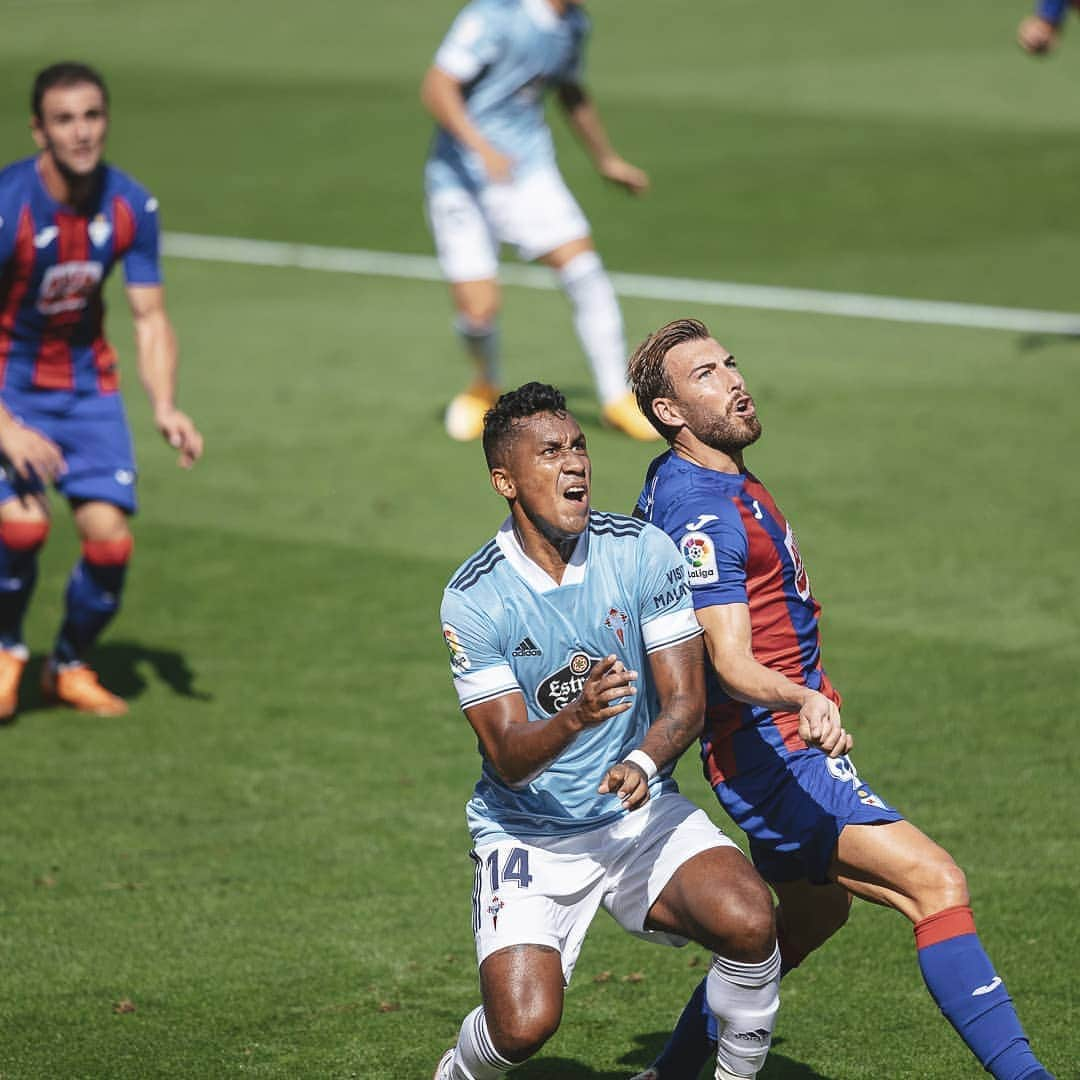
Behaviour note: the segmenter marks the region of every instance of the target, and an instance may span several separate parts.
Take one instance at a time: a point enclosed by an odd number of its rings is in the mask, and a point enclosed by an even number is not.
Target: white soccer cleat
[[[449,1066],[454,1056],[454,1047],[444,1053],[437,1066],[433,1075],[432,1080],[449,1080]]]

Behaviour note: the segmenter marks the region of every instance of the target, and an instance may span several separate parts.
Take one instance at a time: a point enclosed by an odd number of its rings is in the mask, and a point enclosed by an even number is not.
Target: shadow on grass
[[[513,1071],[512,1076],[524,1080],[628,1080],[655,1059],[666,1041],[669,1032],[636,1035],[635,1042],[640,1049],[628,1053],[623,1060],[627,1062],[626,1067],[618,1070],[597,1070],[576,1060],[541,1055],[536,1059],[526,1063]],[[784,1040],[777,1038],[774,1042],[765,1066],[759,1075],[760,1080],[831,1080],[828,1076],[776,1052]],[[709,1064],[701,1073],[702,1080],[711,1080],[714,1065]]]
[[[1065,344],[1080,345],[1080,331],[1073,333],[1028,333],[1017,337],[1017,347],[1020,352],[1035,352],[1051,346]]]
[[[119,641],[106,643],[94,649],[90,662],[104,686],[130,703],[144,693],[153,679],[168,686],[174,695],[195,701],[208,702],[213,700],[213,695],[195,688],[194,683],[196,676],[183,654],[173,650],[155,648],[132,642]],[[40,690],[41,673],[45,660],[41,655],[31,658],[23,675],[20,690],[19,715],[54,707],[42,698]]]

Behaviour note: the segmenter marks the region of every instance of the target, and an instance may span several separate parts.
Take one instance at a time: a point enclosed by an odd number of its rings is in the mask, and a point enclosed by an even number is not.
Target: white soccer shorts
[[[477,194],[461,187],[439,189],[428,194],[426,201],[427,216],[435,241],[438,259],[445,277],[452,282],[494,279],[497,274],[500,243],[514,245],[522,259],[531,262],[567,243],[590,235],[589,222],[555,167],[532,170],[520,179],[503,184],[489,184]]]
[[[719,830],[706,813],[678,793],[659,796],[608,825],[569,837],[514,839],[478,846],[471,854],[477,866],[473,897],[473,919],[478,965],[498,949],[521,944],[547,945],[560,951],[564,980],[568,985],[587,930],[598,908],[603,906],[624,929],[647,940],[674,946],[686,945],[686,939],[668,933],[643,929],[648,912],[678,868],[694,856],[713,847],[737,846]]]

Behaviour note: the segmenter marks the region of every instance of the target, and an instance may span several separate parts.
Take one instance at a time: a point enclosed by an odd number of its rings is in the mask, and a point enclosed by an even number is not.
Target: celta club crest
[[[502,909],[505,905],[503,901],[496,895],[492,899],[487,909],[487,913],[491,915],[493,922],[493,930],[497,929],[497,918]]]
[[[603,622],[603,625],[614,632],[621,646],[625,646],[625,629],[629,620],[627,614],[622,610],[612,607],[607,614]]]

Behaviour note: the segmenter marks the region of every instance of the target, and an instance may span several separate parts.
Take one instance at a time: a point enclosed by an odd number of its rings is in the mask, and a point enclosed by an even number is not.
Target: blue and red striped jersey
[[[118,169],[103,163],[96,195],[86,212],[78,212],[52,199],[40,176],[37,158],[27,158],[0,170],[0,391],[65,391],[77,393],[112,393],[118,389],[117,357],[104,335],[103,284],[116,262],[122,259],[127,285],[160,285],[157,202],[142,186]]]
[[[750,613],[753,655],[760,664],[780,672],[794,682],[825,693],[839,704],[840,700],[821,667],[819,619],[821,608],[812,595],[809,579],[792,528],[765,487],[750,473],[727,474],[700,467],[668,451],[651,463],[636,511],[669,534],[682,552],[696,610],[724,604],[747,604]],[[742,704],[725,693],[710,666],[703,755],[711,784],[807,746],[798,734],[798,714]]]

